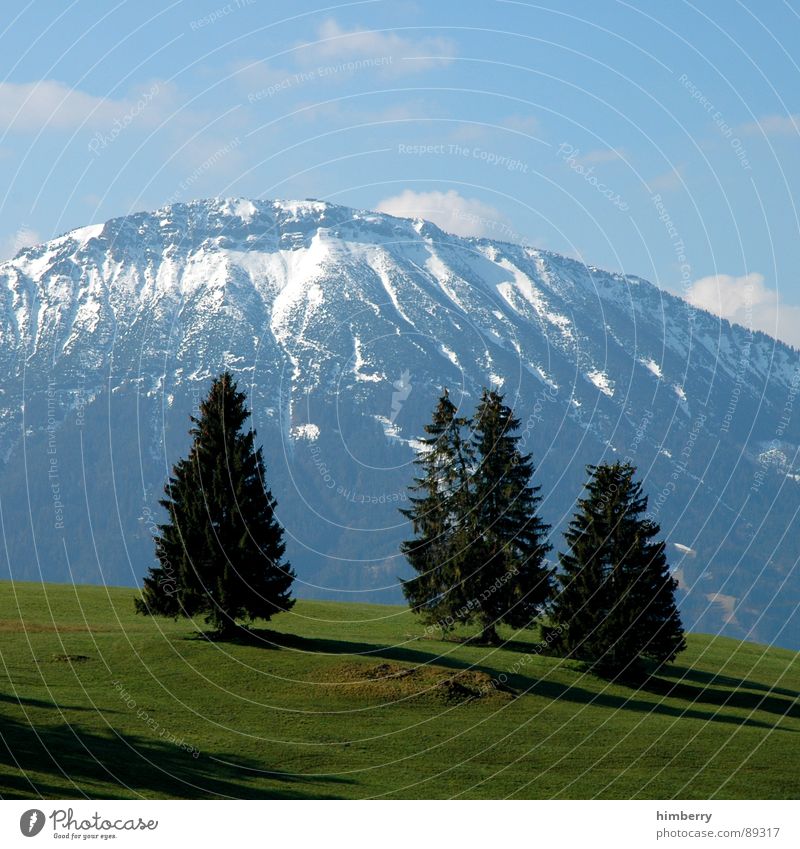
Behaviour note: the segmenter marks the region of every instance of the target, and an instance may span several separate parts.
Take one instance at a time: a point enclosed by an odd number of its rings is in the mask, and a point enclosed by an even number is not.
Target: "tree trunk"
[[[239,629],[236,622],[228,615],[220,611],[213,617],[214,634],[217,639],[229,639],[235,635]]]
[[[482,631],[479,638],[479,642],[489,645],[495,645],[499,644],[500,640],[495,627],[493,623],[483,625]]]

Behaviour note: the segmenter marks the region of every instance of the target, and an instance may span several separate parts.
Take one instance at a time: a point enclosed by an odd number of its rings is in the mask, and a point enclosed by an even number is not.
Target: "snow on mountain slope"
[[[11,574],[134,583],[153,558],[149,535],[159,517],[158,494],[171,462],[185,449],[187,420],[212,375],[228,366],[247,390],[305,594],[362,593],[366,598],[397,599],[396,576],[405,570],[396,548],[406,529],[396,511],[406,496],[414,443],[443,384],[471,410],[483,385],[500,385],[520,415],[526,448],[535,455],[547,519],[558,529],[567,521],[589,462],[618,457],[634,461],[645,480],[652,514],[668,539],[698,553],[680,565],[686,616],[695,627],[797,643],[786,628],[798,599],[797,545],[785,532],[800,504],[797,452],[800,430],[791,410],[800,380],[800,360],[793,349],[695,309],[637,277],[611,274],[532,247],[448,235],[432,224],[318,202],[223,199],[180,204],[87,227],[22,252],[0,267],[0,451],[7,464],[0,492]],[[734,597],[736,616],[719,613],[719,595]],[[781,464],[770,460],[779,443]]]

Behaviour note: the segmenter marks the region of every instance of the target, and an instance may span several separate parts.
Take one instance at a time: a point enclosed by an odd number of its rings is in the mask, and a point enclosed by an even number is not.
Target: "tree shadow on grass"
[[[519,693],[535,695],[550,699],[678,718],[687,718],[746,727],[793,732],[794,730],[752,717],[740,717],[704,709],[698,705],[710,705],[749,710],[757,710],[793,718],[800,717],[800,710],[794,701],[770,696],[764,697],[734,689],[744,683],[731,678],[731,691],[687,684],[679,684],[657,677],[646,678],[634,684],[617,682],[617,686],[628,687],[632,695],[627,697],[613,693],[595,691],[545,678],[538,679],[481,664],[471,664],[453,657],[401,646],[379,645],[326,638],[311,638],[265,630],[253,630],[243,640],[249,644],[276,649],[282,648],[309,653],[371,657],[419,665],[434,665],[457,670],[472,668],[484,672],[493,679],[503,681]],[[686,707],[663,702],[664,697],[682,700],[687,703]],[[660,697],[658,702],[641,697],[648,693]]]
[[[745,689],[747,682],[728,677],[730,689],[721,689],[706,685],[698,686],[680,680],[676,681],[659,676],[646,679],[640,684],[639,689],[659,696],[680,699],[696,704],[707,704],[719,707],[727,707],[749,711],[761,711],[794,719],[800,719],[800,705],[796,698],[789,699],[769,694],[769,691],[751,692]]]
[[[330,784],[346,782],[336,778],[310,778],[266,770],[267,765],[231,754],[200,752],[198,757],[172,743],[130,735],[101,734],[70,725],[31,725],[0,715],[0,798],[69,798],[170,797],[187,799],[206,798],[273,798],[277,799],[336,798],[328,792]]]
[[[632,695],[628,697],[602,692],[595,692],[542,679],[533,682],[527,687],[522,687],[524,692],[556,699],[581,702],[617,710],[624,710],[680,718],[696,719],[703,721],[770,730],[794,732],[794,729],[784,728],[774,723],[748,717],[741,717],[700,708],[696,705],[710,704],[720,707],[743,707],[732,700],[726,701],[715,693],[707,698],[707,691],[700,688],[687,687],[680,693],[662,685],[668,683],[652,678],[647,684],[630,688]],[[663,701],[651,701],[635,695],[640,693],[650,693],[664,698],[668,697],[686,702],[686,706],[668,704]],[[785,711],[775,711],[782,715],[786,715]]]
[[[75,706],[77,705],[69,706],[61,704],[56,705],[51,701],[27,697],[6,693],[0,693],[0,703],[8,703],[21,708],[36,708],[52,710],[56,707],[63,711],[84,711],[95,710],[94,708],[83,705]],[[0,726],[1,731],[3,726]]]
[[[782,687],[773,687],[746,679],[739,679],[732,676],[713,673],[689,667],[671,665],[660,672],[661,677],[686,681],[707,685],[717,685],[734,689],[754,690],[767,693],[772,696],[785,696],[794,700],[800,699],[800,692]]]

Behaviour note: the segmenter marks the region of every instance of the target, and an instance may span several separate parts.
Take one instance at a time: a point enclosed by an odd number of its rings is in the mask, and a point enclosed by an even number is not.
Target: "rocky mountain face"
[[[521,419],[524,447],[533,454],[555,545],[581,491],[586,464],[621,458],[637,464],[681,584],[681,601],[686,627],[800,648],[797,512],[800,507],[800,414],[793,409],[800,381],[800,358],[794,349],[703,312],[637,277],[611,274],[552,253],[512,244],[451,236],[431,224],[323,203],[227,199],[180,204],[83,228],[23,252],[0,266],[0,503],[4,570],[15,579],[136,584],[153,560],[151,533],[163,516],[158,503],[169,468],[188,446],[188,420],[216,372],[229,367],[247,394],[298,579],[298,595],[398,602],[397,577],[407,572],[397,546],[408,530],[400,514],[413,473],[414,448],[443,385],[471,412],[484,385],[500,386]]]

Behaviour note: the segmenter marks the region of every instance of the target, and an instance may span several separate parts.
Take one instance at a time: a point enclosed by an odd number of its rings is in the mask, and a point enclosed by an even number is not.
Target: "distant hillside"
[[[4,798],[56,797],[439,798],[797,798],[800,792],[797,764],[800,753],[800,672],[795,652],[693,634],[678,662],[639,691],[582,673],[578,665],[536,653],[536,635],[502,633],[508,644],[494,649],[424,639],[424,629],[401,607],[304,601],[272,622],[273,631],[256,632],[252,644],[213,643],[197,636],[191,624],[134,617],[132,589],[2,582],[0,586],[0,795]]]
[[[250,399],[302,595],[364,601],[400,601],[396,580],[407,568],[397,549],[407,529],[397,511],[406,496],[414,447],[443,384],[471,412],[483,385],[500,385],[522,421],[525,448],[534,453],[545,499],[541,509],[558,534],[572,512],[589,463],[626,457],[638,465],[682,588],[681,608],[690,629],[800,648],[800,534],[791,532],[800,508],[800,418],[792,411],[800,380],[800,356],[786,345],[713,317],[637,277],[613,274],[546,251],[500,242],[451,236],[432,224],[319,202],[221,199],[178,204],[93,225],[23,251],[0,267],[0,500],[5,544],[1,574],[21,578],[135,585],[153,561],[151,530],[161,518],[158,500],[171,465],[187,447],[187,421],[214,374],[226,366],[238,376]]]

